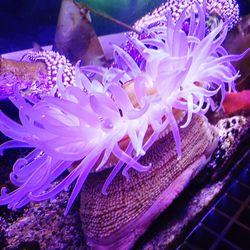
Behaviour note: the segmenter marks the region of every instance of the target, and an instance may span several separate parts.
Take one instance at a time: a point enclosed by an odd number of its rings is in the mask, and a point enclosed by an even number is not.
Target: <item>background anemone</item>
[[[198,3],[200,6],[204,6],[205,10],[204,10],[206,14],[212,16],[214,15],[220,17],[224,21],[229,20],[229,29],[233,28],[235,24],[239,21],[239,6],[236,0],[229,1],[227,0],[169,0],[171,1],[166,1],[153,11],[149,13],[143,17],[134,24],[134,27],[140,30],[145,27],[155,25],[160,19],[166,15],[169,10],[172,16],[173,21],[176,22],[183,11],[186,7],[189,15],[193,11],[197,12],[196,8],[191,11],[191,8],[193,8],[194,3]]]
[[[205,19],[207,26],[205,32],[209,32],[209,31],[217,26],[216,22],[220,20],[227,21],[228,23],[228,29],[232,29],[239,21],[239,6],[236,0],[231,1],[225,0],[197,0],[199,1],[191,0],[173,0],[169,1],[166,1],[161,5],[153,11],[144,16],[136,22],[134,23],[133,28],[137,30],[141,31],[141,35],[131,31],[128,35],[131,37],[134,37],[140,40],[141,39],[148,37],[147,29],[152,27],[162,25],[166,25],[160,20],[170,13],[168,17],[171,17],[174,23],[178,20],[182,12],[185,10],[186,14],[186,20],[182,24],[182,29],[186,32],[188,32],[191,15],[195,12],[197,15],[198,9],[198,5],[204,9]],[[134,58],[137,63],[141,63],[141,57],[136,49],[131,43],[127,41],[123,46],[126,51]]]
[[[60,98],[48,96],[35,103],[24,98],[16,91],[15,96],[10,98],[13,103],[19,110],[20,123],[15,122],[0,111],[0,131],[13,140],[1,145],[0,150],[16,147],[36,148],[23,159],[18,159],[14,165],[10,180],[19,188],[8,195],[4,187],[0,199],[0,205],[8,204],[10,208],[16,209],[23,206],[32,200],[39,201],[51,198],[74,183],[74,187],[65,212],[67,213],[86,179],[91,171],[100,171],[106,166],[111,164],[113,168],[104,185],[102,190],[104,194],[111,182],[120,170],[128,178],[128,171],[131,167],[140,172],[148,171],[150,164],[145,166],[138,161],[165,130],[171,129],[175,140],[177,150],[176,157],[181,158],[181,147],[178,123],[180,117],[187,112],[187,119],[182,127],[186,127],[190,123],[193,113],[202,114],[206,113],[210,106],[214,109],[213,96],[220,91],[223,100],[226,91],[235,90],[235,79],[239,76],[230,62],[236,60],[240,60],[248,51],[240,55],[229,55],[221,45],[226,36],[228,28],[228,23],[219,22],[214,30],[207,34],[204,10],[196,3],[196,8],[198,12],[198,20],[192,7],[188,32],[184,32],[182,28],[187,16],[186,8],[181,14],[177,22],[173,23],[169,13],[167,18],[159,21],[167,25],[149,27],[146,31],[149,35],[146,39],[128,38],[141,55],[143,59],[139,66],[127,52],[114,44],[114,55],[116,67],[110,69],[95,66],[81,67],[77,64],[75,70],[75,79],[74,86],[66,86],[62,66],[57,75],[57,87]],[[51,184],[74,163],[74,169],[58,184],[50,189]],[[98,73],[103,78],[100,82],[96,80],[90,81],[83,72]],[[110,161],[114,156],[116,160]]]

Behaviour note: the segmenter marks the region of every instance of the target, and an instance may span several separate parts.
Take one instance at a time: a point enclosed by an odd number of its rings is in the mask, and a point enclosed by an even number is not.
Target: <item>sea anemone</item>
[[[143,154],[142,144],[147,128],[146,112],[146,108],[139,111],[134,109],[125,91],[120,84],[108,86],[105,92],[96,92],[98,81],[92,83],[82,74],[77,76],[78,86],[65,87],[61,81],[62,75],[58,76],[58,86],[61,98],[49,96],[34,104],[27,101],[18,93],[10,99],[19,110],[20,124],[11,120],[1,111],[0,116],[0,128],[5,135],[13,139],[1,145],[1,152],[7,148],[20,147],[36,148],[24,158],[17,160],[13,168],[13,172],[10,177],[13,184],[20,187],[15,191],[6,195],[6,188],[2,189],[2,196],[0,200],[0,204],[9,204],[9,208],[18,208],[33,200],[43,200],[53,197],[59,192],[68,188],[72,182],[77,181],[71,196],[66,212],[72,204],[86,178],[95,165],[98,170],[105,164],[112,153],[120,160],[116,165],[115,169],[120,168],[125,162],[128,166],[140,171],[146,171],[149,166],[144,166],[137,162],[129,155],[134,147],[137,155]],[[67,177],[51,190],[46,190],[52,182],[71,166],[76,161],[77,166]],[[126,153],[121,149],[118,142],[127,135],[131,142],[127,147]],[[96,85],[95,92],[89,92],[92,84]],[[136,119],[129,119],[131,114],[141,116]],[[106,92],[112,92],[113,101]]]
[[[189,17],[195,13],[197,15],[198,11],[197,5],[201,6],[204,10],[204,14],[206,15],[206,24],[207,22],[206,32],[212,29],[217,24],[213,24],[219,20],[228,21],[228,29],[232,29],[239,21],[239,6],[236,0],[196,0],[170,0],[164,2],[157,8],[140,19],[134,23],[133,28],[141,32],[140,34],[133,32],[128,33],[129,36],[140,40],[148,36],[148,33],[144,31],[155,26],[165,25],[166,23],[162,22],[162,18],[164,18],[168,13],[172,14],[168,16],[173,20],[174,24],[179,18],[182,12],[185,10],[187,17]],[[141,63],[141,56],[133,45],[128,41],[123,44],[123,48],[132,56],[137,63]],[[183,29],[185,32],[188,28],[190,20],[191,19],[187,18],[185,22],[183,22]],[[196,6],[193,4],[196,3]]]
[[[202,8],[196,4],[198,11],[198,24],[195,20],[195,14],[191,11],[189,30],[186,34],[182,29],[182,25],[186,18],[186,11],[182,12],[175,25],[169,15],[160,22],[167,22],[166,26],[153,27],[148,29],[149,38],[138,40],[134,38],[128,38],[141,54],[144,61],[138,66],[131,56],[118,46],[114,45],[114,56],[117,68],[87,67],[79,67],[78,63],[75,68],[75,79],[74,86],[64,86],[63,67],[58,71],[57,80],[58,97],[48,96],[34,103],[22,97],[18,92],[10,99],[19,110],[20,123],[15,122],[0,111],[0,131],[13,140],[3,143],[0,148],[2,152],[8,148],[19,147],[35,148],[31,153],[15,162],[10,178],[12,182],[18,189],[8,194],[5,187],[1,191],[0,204],[8,204],[9,208],[17,209],[32,201],[40,201],[54,197],[60,192],[67,189],[74,182],[74,188],[71,194],[65,213],[67,213],[85,181],[91,171],[99,171],[111,164],[113,168],[103,187],[103,193],[106,193],[108,187],[120,170],[129,179],[128,169],[133,168],[140,172],[146,171],[151,167],[142,165],[138,160],[161,135],[165,131],[171,128],[176,143],[177,157],[181,158],[181,149],[178,122],[178,112],[187,113],[184,128],[190,123],[193,113],[202,114],[206,113],[210,106],[214,109],[213,96],[220,91],[223,100],[226,92],[235,89],[235,80],[239,75],[230,62],[241,59],[248,51],[240,55],[229,55],[221,45],[227,34],[227,23],[220,22],[214,30],[206,35],[205,15]],[[102,76],[102,81],[90,81],[83,72],[87,71],[96,73]],[[73,166],[67,176],[51,189],[50,185],[71,167]]]
[[[220,17],[224,21],[229,20],[229,29],[232,29],[236,25],[239,20],[239,6],[236,0],[168,0],[163,3],[157,8],[140,19],[134,24],[134,28],[138,29],[140,30],[146,26],[151,25],[156,23],[166,15],[168,11],[171,11],[171,15],[174,22],[176,22],[181,14],[185,8],[190,12],[190,10],[194,11],[194,4],[195,2],[202,6],[202,4],[205,8],[205,12],[212,17],[214,15]],[[195,13],[197,10],[195,7]]]
[[[33,95],[36,94],[36,98],[41,98],[46,95],[53,95],[58,96],[59,92],[58,91],[58,85],[56,84],[57,80],[57,75],[60,69],[62,68],[61,73],[61,75],[64,86],[73,86],[75,82],[75,69],[74,67],[65,56],[60,54],[57,52],[45,50],[37,50],[39,51],[33,50],[35,51],[31,51],[25,55],[31,62],[44,62],[46,66],[47,72],[47,85],[43,86],[37,86],[37,83],[34,83],[30,88]],[[39,90],[40,93],[35,93]],[[43,90],[42,94],[41,90]]]

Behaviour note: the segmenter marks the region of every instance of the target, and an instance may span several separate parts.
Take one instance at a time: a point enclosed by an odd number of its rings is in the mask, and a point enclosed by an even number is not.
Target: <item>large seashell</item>
[[[209,159],[217,144],[217,132],[216,128],[209,124],[205,116],[194,115],[192,120],[188,127],[180,130],[182,149],[182,158],[178,161],[174,141],[171,134],[161,138],[149,149],[147,153],[140,161],[145,164],[152,163],[152,169],[144,173],[139,173],[131,169],[128,181],[121,174],[116,177],[108,189],[108,195],[103,195],[101,191],[103,185],[110,171],[109,168],[99,173],[92,173],[87,180],[81,194],[81,206],[80,210],[83,229],[88,244],[96,249],[130,249],[134,243],[145,231],[154,219],[164,210],[168,207],[171,203],[182,191],[189,182],[199,172]]]

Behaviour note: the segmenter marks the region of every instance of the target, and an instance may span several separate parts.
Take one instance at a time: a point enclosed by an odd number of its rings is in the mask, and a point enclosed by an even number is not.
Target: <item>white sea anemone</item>
[[[11,208],[20,208],[32,200],[39,201],[51,198],[75,183],[66,209],[67,213],[90,172],[94,170],[101,170],[109,161],[111,153],[117,158],[112,170],[103,187],[104,194],[112,181],[121,169],[123,174],[128,178],[128,171],[131,167],[138,171],[146,171],[151,167],[140,164],[138,160],[158,138],[159,134],[168,127],[172,130],[177,148],[177,156],[181,158],[181,147],[179,133],[179,129],[174,110],[180,110],[187,113],[187,119],[183,126],[188,126],[193,113],[204,114],[211,105],[214,109],[213,96],[220,91],[223,100],[226,91],[235,90],[235,80],[239,75],[230,62],[241,59],[248,51],[240,55],[228,55],[226,51],[221,45],[227,33],[227,24],[220,22],[216,28],[209,34],[205,35],[205,14],[197,3],[198,15],[198,23],[193,13],[191,16],[188,35],[182,29],[182,25],[187,16],[185,10],[181,15],[176,24],[172,24],[171,17],[161,22],[168,22],[166,26],[153,27],[147,31],[150,36],[143,40],[131,39],[131,43],[137,48],[143,58],[143,62],[139,67],[135,62],[132,57],[119,47],[114,45],[114,55],[117,67],[108,69],[93,66],[81,68],[76,64],[75,86],[65,87],[62,81],[62,70],[58,73],[57,85],[60,98],[47,96],[33,105],[17,93],[11,100],[19,110],[20,123],[15,122],[0,111],[0,131],[13,140],[1,145],[0,150],[16,147],[29,147],[35,149],[23,159],[18,159],[14,165],[10,180],[19,188],[8,194],[4,187],[0,199],[0,205],[7,204]],[[102,82],[96,80],[90,81],[81,71],[91,71],[102,76]],[[74,164],[74,168],[65,178],[51,189],[50,184],[56,180]],[[127,90],[130,82],[132,87],[132,92]]]

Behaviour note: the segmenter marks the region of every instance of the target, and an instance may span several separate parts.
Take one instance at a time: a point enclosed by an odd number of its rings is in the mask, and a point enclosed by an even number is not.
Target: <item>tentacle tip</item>
[[[147,167],[147,169],[150,169],[151,168],[153,164],[150,162]]]
[[[181,152],[180,154],[179,152],[177,156],[177,161],[181,160],[182,156]]]
[[[34,195],[31,190],[29,193],[28,191],[28,198],[31,199],[32,199],[32,198]]]
[[[129,175],[127,171],[128,170],[123,170],[122,175],[123,173],[123,175],[126,179],[126,181],[129,181]]]
[[[16,205],[13,205],[13,207],[10,203],[9,205],[8,203],[7,208],[13,211],[16,211]]]
[[[106,189],[107,188],[103,189],[102,190],[102,194],[106,196],[108,195],[108,193]]]
[[[7,194],[7,188],[6,187],[2,187],[1,190],[1,197],[5,197]]]
[[[64,212],[64,216],[68,215],[69,212],[72,206],[73,202],[69,200],[69,202],[67,204],[66,208]]]
[[[136,157],[140,157],[144,155],[145,155],[145,151],[141,149],[137,150],[135,157],[136,155]]]
[[[67,216],[69,211],[70,210],[66,208],[66,209],[63,214],[65,215],[63,216]]]
[[[146,151],[142,149],[140,150],[140,154],[138,155],[143,156],[146,154]]]
[[[180,126],[181,129],[186,128],[189,124],[190,123],[186,123]]]

